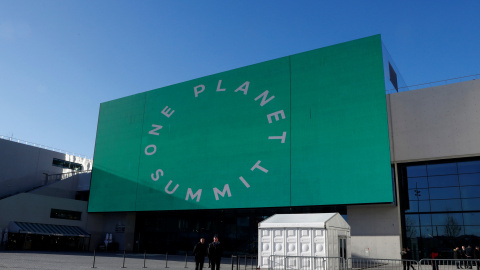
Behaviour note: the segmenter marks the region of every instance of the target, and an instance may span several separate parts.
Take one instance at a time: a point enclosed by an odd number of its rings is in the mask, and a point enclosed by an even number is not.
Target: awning
[[[77,226],[58,225],[50,224],[33,223],[23,222],[16,222],[12,221],[9,225],[9,232],[13,233],[36,234],[43,235],[66,236],[90,237],[89,233],[83,229]]]

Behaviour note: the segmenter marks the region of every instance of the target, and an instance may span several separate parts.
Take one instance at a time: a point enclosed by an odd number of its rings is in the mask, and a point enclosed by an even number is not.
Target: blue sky
[[[0,0],[0,134],[88,156],[93,157],[99,106],[103,102],[192,79],[301,52],[372,35],[379,34],[407,84],[412,85],[480,73],[480,1],[261,1],[228,1],[224,0],[190,1],[126,1],[116,0],[84,1]]]

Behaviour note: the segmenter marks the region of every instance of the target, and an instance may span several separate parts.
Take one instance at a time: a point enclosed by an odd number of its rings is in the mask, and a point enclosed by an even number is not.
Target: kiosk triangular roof
[[[314,213],[312,214],[278,214],[274,215],[259,223],[259,228],[283,228],[288,227],[323,228],[339,228],[350,229],[350,226],[348,224],[339,213]]]

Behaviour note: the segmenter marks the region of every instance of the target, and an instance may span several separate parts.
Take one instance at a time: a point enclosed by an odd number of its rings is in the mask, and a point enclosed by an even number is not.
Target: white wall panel
[[[387,100],[390,123],[389,122],[392,162],[402,162],[420,160],[427,160],[469,156],[477,156],[480,151],[480,141],[478,137],[480,133],[480,79],[463,82],[391,94],[387,96]]]
[[[323,257],[327,256],[326,239],[327,232],[325,229],[311,228],[265,228],[259,230],[259,250],[260,248],[259,264],[260,268],[270,268],[273,264],[277,267],[283,267],[286,262],[287,269],[311,269],[314,264],[314,260],[309,258],[307,259],[299,259],[298,256],[312,257],[310,256]],[[270,255],[283,256],[287,256],[286,260],[283,258],[272,261]],[[330,250],[338,249],[338,245],[334,244]],[[319,269],[320,265],[315,265],[315,269]],[[336,233],[330,232],[335,238]],[[332,244],[337,241],[331,240]],[[337,254],[332,256],[339,256]],[[290,256],[293,258],[288,258]]]

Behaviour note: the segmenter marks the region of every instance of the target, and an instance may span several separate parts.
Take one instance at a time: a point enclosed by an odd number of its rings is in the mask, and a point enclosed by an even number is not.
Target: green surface
[[[101,104],[98,127],[89,206],[89,212],[235,208],[393,202],[388,133],[388,129],[380,36],[370,37],[228,71]]]

